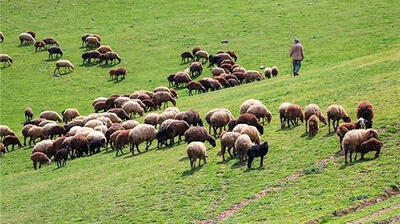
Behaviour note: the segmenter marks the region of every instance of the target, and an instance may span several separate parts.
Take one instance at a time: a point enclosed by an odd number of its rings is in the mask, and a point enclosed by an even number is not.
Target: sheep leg
[[[353,152],[351,150],[350,155],[350,163],[352,163],[352,158]]]
[[[139,154],[140,153],[142,152],[139,150],[139,144],[136,144],[136,148]]]
[[[252,163],[254,159],[254,157],[253,156],[249,156],[248,160],[248,164],[247,165],[250,170]]]
[[[305,124],[306,132],[307,133],[308,124],[307,126],[308,121],[306,119],[305,123],[306,122]]]
[[[199,168],[201,165],[201,158],[199,158]]]
[[[264,166],[263,165],[264,156],[261,156],[260,167]]]
[[[38,163],[34,162],[33,163],[34,170],[38,169],[37,168],[37,164]]]

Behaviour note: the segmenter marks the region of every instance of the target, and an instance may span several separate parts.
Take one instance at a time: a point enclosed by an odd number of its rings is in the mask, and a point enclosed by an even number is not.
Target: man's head
[[[297,38],[295,38],[294,43],[299,43],[301,41]]]

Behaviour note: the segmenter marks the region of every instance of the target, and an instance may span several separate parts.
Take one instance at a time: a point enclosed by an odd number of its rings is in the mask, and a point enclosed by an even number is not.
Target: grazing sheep
[[[171,94],[171,92],[169,88],[164,86],[159,86],[154,89],[154,93],[161,92],[167,92]]]
[[[212,56],[220,59],[222,60],[218,60],[218,64],[220,64],[222,61],[227,59],[233,61],[232,57],[227,53],[225,53],[223,51],[219,52],[216,52],[218,53],[214,56]],[[210,55],[210,58],[212,58],[211,56],[213,55]]]
[[[199,83],[203,85],[202,86],[206,89],[204,90],[209,91],[211,88],[211,91],[215,91],[216,89],[216,87],[213,83],[212,79],[206,78],[199,80]]]
[[[309,136],[312,137],[316,135],[318,131],[319,127],[318,122],[319,124],[319,118],[317,116],[313,114],[313,116],[312,114],[308,120],[309,130]]]
[[[180,120],[175,120],[170,124],[169,124],[165,130],[166,130],[170,139],[170,145],[173,145],[174,143],[174,139],[177,135],[178,137],[178,141],[179,143],[182,139],[181,138],[184,134],[189,128],[190,127],[188,123],[186,121]]]
[[[222,156],[224,162],[225,160],[225,153],[227,148],[228,154],[231,156],[229,157],[233,157],[231,153],[231,149],[233,148],[233,153],[236,154],[235,144],[236,140],[240,135],[240,133],[234,132],[227,132],[223,131],[221,134],[221,149],[220,153]]]
[[[187,85],[191,80],[192,82],[192,80],[187,73],[183,72],[180,72],[176,73],[176,74],[174,78],[175,86],[177,88],[181,86],[181,84],[185,84]]]
[[[56,136],[58,135],[60,137],[65,134],[65,129],[64,127],[57,124],[49,123],[50,124],[46,124],[43,128],[44,134],[45,134],[45,138],[49,138],[52,139]]]
[[[118,130],[111,134],[110,137],[110,143],[112,148],[115,149],[116,149],[116,156],[118,156],[118,154],[120,151],[122,155],[123,153],[123,149],[128,143],[129,145],[129,134],[130,130]]]
[[[25,107],[24,112],[26,121],[28,121],[32,120],[33,116],[33,112],[32,108],[28,107]]]
[[[56,124],[56,122],[51,120],[45,120],[47,119],[43,120],[44,121],[40,122],[38,126],[40,127],[44,127],[45,125],[50,123],[55,124]]]
[[[203,142],[207,141],[214,147],[216,146],[216,142],[214,138],[214,137],[211,136],[204,127],[190,127],[184,134],[185,138],[185,142],[190,143],[194,141],[198,141]]]
[[[60,137],[58,138],[53,142],[52,147],[55,151],[56,152],[63,147],[64,141],[68,138],[66,137]]]
[[[72,121],[75,118],[79,116],[80,116],[80,115],[79,111],[75,108],[68,108],[70,109],[66,109],[61,112],[61,114],[63,117],[63,122],[67,123],[68,122]]]
[[[234,119],[232,114],[228,109],[222,108],[215,108],[217,109],[213,109],[209,111],[208,111],[205,117],[206,122],[209,124],[209,131],[211,134],[211,118],[213,114],[219,111],[221,111],[227,114],[228,114],[229,118],[226,124],[231,120]],[[225,117],[224,115],[223,117]]]
[[[285,125],[287,118],[286,112],[288,107],[292,104],[291,103],[285,102],[280,105],[278,110],[279,110],[281,126],[281,130],[282,129],[286,126]]]
[[[262,104],[254,104],[249,107],[246,112],[254,115],[258,118],[256,119],[262,119],[262,123],[264,126],[265,122],[265,118],[269,124],[270,123],[272,118],[272,115],[270,111]]]
[[[372,138],[366,141],[361,144],[359,149],[356,150],[355,160],[356,160],[358,151],[360,154],[361,152],[361,156],[360,160],[363,160],[365,154],[371,151],[376,151],[375,158],[379,157],[380,152],[381,148],[383,145],[383,143],[378,140],[374,138]]]
[[[240,83],[244,83],[243,82],[245,79],[245,73],[243,72],[233,72],[232,75],[236,77]]]
[[[0,54],[0,62],[1,62],[5,63],[3,65],[4,68],[6,64],[7,63],[10,67],[13,62],[13,60],[9,55],[5,54]]]
[[[105,112],[107,108],[106,107],[106,102],[102,101],[98,102],[93,106],[96,114],[97,113],[100,111],[103,110],[103,112]]]
[[[208,61],[209,57],[208,52],[207,52],[203,50],[200,50],[196,52],[194,56],[195,56],[195,61],[200,61],[200,59],[203,59],[203,63],[206,63]]]
[[[90,120],[85,123],[84,127],[88,127],[93,129],[95,127],[100,125],[104,125],[102,124],[104,123],[99,120],[95,119],[94,120]]]
[[[199,112],[193,110],[189,110],[182,113],[181,121],[182,120],[183,120],[187,122],[190,125],[197,126],[195,125],[203,126],[203,122],[200,116]],[[177,119],[177,115],[176,114],[175,119]]]
[[[266,78],[270,79],[272,74],[272,68],[270,67],[266,67],[264,70],[264,74]]]
[[[55,39],[51,37],[50,37],[43,39],[43,42],[47,45],[45,46],[54,45],[59,46],[59,42]]]
[[[107,111],[107,112],[117,115],[118,118],[122,120],[128,120],[130,119],[129,115],[125,112],[126,111],[120,108],[114,108]],[[113,123],[115,123],[114,121]],[[117,123],[119,123],[118,121]]]
[[[10,145],[12,146],[12,150],[14,150],[14,146],[17,145],[18,145],[19,148],[23,146],[22,145],[19,139],[18,138],[18,137],[11,135],[6,136],[3,140],[3,143],[8,153],[9,150],[8,147]]]
[[[249,108],[254,105],[263,105],[261,101],[254,99],[249,99],[245,101],[241,104],[240,109],[240,114],[246,113]]]
[[[316,115],[322,123],[327,124],[326,120],[320,109],[318,105],[314,104],[310,104],[306,106],[304,110],[304,117],[306,129],[306,133],[307,131],[308,126],[307,124],[309,119],[312,115]]]
[[[54,121],[62,122],[62,118],[61,117],[57,112],[53,111],[45,111],[41,112],[41,113],[39,117],[42,118],[49,120]]]
[[[24,138],[24,146],[26,146],[26,140],[29,136],[28,133],[29,129],[30,129],[36,125],[28,124],[26,125],[24,125],[24,126],[21,132],[22,132],[22,134]]]
[[[32,141],[35,145],[36,144],[35,142],[37,138],[40,138],[41,140],[45,139],[45,135],[43,129],[43,127],[33,126],[35,127],[31,127],[28,131],[28,135],[26,135],[30,138],[29,142],[29,146],[31,146]]]
[[[237,56],[235,52],[236,51],[230,50],[229,49],[226,53],[231,56],[234,60],[236,63],[237,59]]]
[[[232,73],[232,71],[233,69],[231,64],[225,63],[226,64],[221,64],[219,67],[223,69],[225,69],[223,70],[227,73]]]
[[[125,129],[132,129],[140,124],[138,121],[131,120],[127,120],[126,122],[125,120],[122,124],[122,127]]]
[[[88,146],[87,145],[89,152],[89,154],[92,155],[100,152],[100,148],[104,146],[105,142],[105,139],[98,139],[100,140],[95,140],[89,141]]]
[[[350,162],[352,162],[352,154],[357,151],[360,147],[362,143],[372,138],[374,138],[379,139],[378,134],[376,130],[370,129],[365,130],[363,129],[354,129],[356,130],[351,130],[347,132],[343,139],[342,144],[342,148],[344,149],[345,153],[345,162],[347,165],[347,154],[350,153]]]
[[[201,160],[203,160],[205,165],[206,161],[206,158],[208,158],[206,150],[206,147],[203,142],[199,142],[195,141],[196,142],[191,142],[187,147],[187,154],[189,158],[191,167],[191,169],[194,169],[195,167],[196,160],[199,159],[199,167]]]
[[[167,77],[168,83],[169,81],[169,86],[174,86],[175,85],[174,81],[175,83],[175,74],[171,74]]]
[[[295,104],[292,104],[288,106],[285,112],[287,123],[288,128],[290,128],[290,122],[293,126],[298,125],[298,120],[300,120],[303,124],[304,120],[304,115],[302,110],[300,106]]]
[[[116,113],[111,113],[110,110],[105,113],[102,113],[101,115],[110,119],[112,123],[121,123],[122,121],[118,116]],[[121,109],[119,108],[114,108],[117,109]],[[128,116],[127,116],[128,118],[130,117]],[[121,110],[124,112],[122,109]]]
[[[30,30],[26,32],[26,33],[30,34],[34,39],[36,37],[36,33],[34,31]]]
[[[127,72],[126,68],[122,67],[117,67],[119,68],[112,69],[109,71],[110,79],[113,80],[114,80],[114,79],[118,81],[118,77],[121,76],[123,77],[120,79],[124,79]]]
[[[237,132],[241,134],[247,134],[250,138],[252,142],[256,144],[260,144],[261,140],[261,137],[257,129],[253,126],[245,124],[239,124],[231,131],[233,132]]]
[[[93,128],[86,127],[82,127],[82,128],[76,131],[75,136],[78,135],[82,135],[86,137],[91,133],[95,131],[94,130]]]
[[[0,42],[3,42],[5,38],[4,34],[0,31]]]
[[[85,135],[79,134],[77,133],[70,141],[70,146],[71,154],[79,158],[79,157],[83,156],[83,153],[88,154],[88,147],[87,149],[88,142],[87,138]]]
[[[181,62],[182,64],[185,63],[192,61],[194,59],[193,55],[189,52],[183,52],[181,55]]]
[[[82,64],[88,63],[92,63],[91,60],[92,59],[94,59],[94,61],[97,59],[99,59],[101,54],[98,50],[92,50],[90,51],[84,52],[81,56],[83,60]]]
[[[237,86],[238,85],[240,84],[240,80],[235,76],[230,74],[222,73],[224,74],[219,75],[224,78],[230,82],[230,80],[233,80],[237,82]]]
[[[100,65],[103,61],[105,61],[107,65],[109,60],[111,62],[109,63],[114,63],[114,61],[118,60],[118,63],[122,62],[121,61],[121,57],[117,54],[119,53],[113,52],[108,52],[104,54],[101,54],[99,58],[100,59],[99,61]]]
[[[189,96],[193,95],[192,92],[194,89],[196,94],[205,93],[206,91],[206,89],[202,86],[200,82],[194,81],[192,81],[187,84],[187,88],[189,91]]]
[[[106,152],[107,150],[108,144],[110,143],[112,147],[112,145],[110,139],[111,141],[111,135],[118,131],[123,130],[125,129],[120,124],[116,123],[114,124],[109,128],[107,130],[105,134],[106,140]],[[116,135],[115,138],[116,140]]]
[[[279,69],[275,66],[273,66],[271,72],[272,72],[272,76],[275,77],[278,75],[279,71]]]
[[[338,127],[336,132],[339,137],[339,141],[341,150],[343,150],[342,146],[342,142],[343,138],[348,131],[355,129],[365,129],[365,125],[364,120],[365,119],[361,118],[355,123],[351,123],[349,122],[343,123]]]
[[[370,102],[366,101],[361,101],[363,102],[360,102],[357,108],[357,119],[361,118],[365,119],[366,128],[372,128],[374,113],[374,108]]]
[[[253,70],[248,70],[250,71],[246,71],[245,76],[246,83],[252,82],[255,81],[260,81],[265,79],[261,73],[257,71]]]
[[[266,142],[262,143],[264,144],[259,145],[255,145],[251,147],[247,150],[248,160],[248,167],[250,170],[253,161],[255,157],[261,157],[260,163],[260,167],[264,166],[263,165],[264,156],[268,153],[269,147],[268,143]]]
[[[232,72],[235,73],[237,72],[246,73],[246,70],[241,65],[237,64],[233,65],[233,69]]]
[[[28,33],[21,33],[19,36],[20,43],[21,45],[24,44],[28,43],[29,44],[34,43],[35,41],[34,37],[32,37],[32,35]]]
[[[213,76],[218,76],[226,72],[225,71],[223,68],[217,67],[215,67],[211,69],[211,72]]]
[[[139,125],[132,129],[129,133],[129,140],[131,153],[134,154],[134,151],[135,145],[137,150],[140,154],[139,148],[139,144],[145,141],[146,141],[146,152],[150,146],[151,146],[152,142],[156,137],[157,132],[154,126],[146,124],[139,124]]]
[[[195,47],[192,51],[192,55],[193,55],[197,54],[195,53],[201,50],[199,47]]]
[[[230,86],[229,82],[223,77],[221,76],[214,76],[213,79],[218,81],[224,88],[229,88]]]
[[[241,163],[242,162],[246,159],[248,149],[253,145],[251,140],[249,136],[246,134],[242,134],[236,139],[235,144],[235,148],[238,154],[238,157]]]
[[[94,130],[96,131],[103,132],[101,133],[105,134],[107,130],[107,126],[103,125],[99,125],[95,127]]]
[[[146,116],[144,120],[144,123],[147,124],[154,125],[152,126],[157,127],[158,122],[157,122],[159,115],[160,114],[155,113],[151,113],[147,115]]]
[[[171,94],[174,98],[179,98],[179,97],[175,89],[171,88],[169,89]]]
[[[116,98],[114,102],[115,106],[115,107],[120,108],[122,107],[123,103],[127,102],[131,100],[129,97],[119,96],[121,97]]]
[[[104,141],[104,142],[106,141],[106,137],[105,136],[102,132],[98,131],[93,131],[87,135],[87,139],[89,143],[93,141],[105,140]]]
[[[51,146],[53,145],[53,140],[50,140],[49,139],[41,141],[35,145],[32,151],[32,153],[39,152],[45,153],[48,157],[47,153],[48,153],[47,149]]]
[[[160,130],[164,129],[168,129],[166,128],[172,123],[176,121],[177,121],[177,120],[171,118],[164,120],[160,125]]]
[[[36,52],[39,50],[40,51],[45,49],[45,43],[42,41],[38,41],[34,43],[35,51]]]
[[[88,47],[96,47],[96,48],[100,47],[101,43],[100,42],[96,37],[90,36],[86,38],[85,41],[85,45]]]
[[[3,144],[4,143],[0,143],[0,156],[5,153],[6,153],[6,150]]]
[[[53,73],[54,73],[55,75],[57,70],[60,74],[60,68],[63,67],[65,68],[65,72],[67,67],[70,73],[72,68],[72,72],[74,69],[74,65],[68,60],[60,60],[56,62],[56,68]]]
[[[128,101],[123,104],[122,109],[132,118],[133,115],[133,119],[137,113],[138,114],[141,116],[143,116],[144,112],[143,108],[136,102],[132,101]]]
[[[56,56],[60,55],[61,58],[63,54],[63,53],[61,48],[57,46],[53,47],[52,47],[48,49],[49,55],[49,60],[52,59],[53,59],[53,55],[57,55]]]
[[[174,98],[167,92],[158,92],[153,95],[152,99],[155,105],[159,108],[161,108],[161,105],[164,104],[164,108],[168,106],[168,102],[170,101],[174,106],[176,106],[176,102]]]
[[[331,132],[330,129],[331,119],[333,128],[335,131],[335,133],[339,124],[340,119],[343,119],[344,122],[351,122],[351,119],[342,106],[334,104],[335,105],[330,105],[327,109],[328,125],[329,129],[329,133]],[[336,126],[335,124],[336,121]]]
[[[60,167],[65,166],[68,158],[69,153],[69,149],[67,148],[62,148],[58,150],[57,151],[55,155],[54,159],[57,163],[57,167],[59,168]]]
[[[104,54],[108,52],[113,52],[112,48],[110,46],[106,45],[102,45],[96,50],[98,51],[102,54]]]
[[[36,152],[31,155],[31,159],[33,162],[33,166],[36,171],[37,167],[37,163],[39,163],[39,170],[41,167],[41,165],[45,163],[50,164],[51,162],[51,161],[44,153],[40,152]]]
[[[191,77],[194,77],[194,73],[196,73],[197,76],[201,75],[202,71],[203,71],[203,67],[201,63],[197,62],[193,62],[190,66],[190,71]]]
[[[260,125],[256,116],[250,113],[244,113],[239,116],[237,120],[232,120],[229,124],[229,130],[232,131],[234,127],[238,124],[247,124],[256,127],[259,133],[262,134],[264,133],[264,129],[262,125],[261,124]]]
[[[102,101],[107,102],[105,101],[109,98],[103,97],[100,97],[96,98],[94,101],[93,99],[92,105],[94,106],[97,102],[101,102]]]

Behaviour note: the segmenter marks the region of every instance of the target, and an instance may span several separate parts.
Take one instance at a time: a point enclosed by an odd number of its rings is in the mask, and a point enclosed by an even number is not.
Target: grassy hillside
[[[221,212],[269,187],[278,189],[252,202],[223,222],[230,223],[300,223],[323,217],[320,222],[341,223],[367,216],[385,207],[395,207],[400,201],[398,196],[343,217],[334,217],[327,215],[381,195],[386,188],[400,184],[399,168],[400,150],[400,54],[397,49],[400,45],[399,16],[400,4],[395,1],[290,1],[257,1],[250,4],[242,1],[221,2],[183,1],[4,1],[0,2],[0,26],[7,39],[0,45],[0,52],[11,55],[16,62],[9,68],[0,68],[0,122],[20,133],[24,106],[32,107],[36,116],[43,110],[61,110],[74,106],[83,114],[94,112],[90,102],[96,97],[167,85],[166,77],[170,74],[185,69],[187,65],[180,65],[180,52],[199,46],[212,53],[220,49],[234,49],[239,57],[238,62],[248,69],[258,69],[260,65],[277,65],[281,71],[278,78],[195,96],[189,98],[185,89],[180,90],[177,105],[181,110],[196,109],[203,117],[208,110],[218,107],[229,108],[237,117],[240,105],[245,99],[254,98],[261,100],[273,113],[273,121],[265,127],[263,138],[269,142],[271,148],[263,168],[258,168],[259,159],[255,161],[255,169],[248,170],[234,159],[222,164],[221,157],[217,156],[220,146],[208,149],[209,163],[191,172],[184,144],[157,151],[152,146],[150,151],[136,156],[126,155],[116,158],[114,153],[103,153],[70,161],[65,168],[57,169],[55,163],[34,172],[29,156],[32,148],[24,147],[0,157],[1,220],[5,223],[72,222],[188,223],[213,218]],[[330,157],[338,151],[338,137],[328,134],[328,128],[323,126],[315,138],[304,136],[304,125],[288,130],[280,130],[277,108],[285,100],[303,106],[314,102],[324,110],[332,103],[342,104],[354,120],[356,106],[360,100],[369,100],[375,107],[374,127],[379,131],[384,147],[379,158],[345,166],[343,157]],[[128,69],[127,79],[117,83],[108,81],[108,72],[111,67],[81,65],[81,35],[86,32],[95,32],[123,58],[121,65]],[[35,30],[39,39],[49,36],[56,37],[65,53],[63,58],[71,60],[75,67],[75,72],[59,77],[52,76],[56,61],[47,61],[47,52],[34,52],[33,46],[18,46],[18,34],[30,29]],[[287,55],[294,36],[302,39],[306,55],[300,77],[290,78],[290,61]],[[399,214],[394,209],[365,221],[383,220]],[[284,179],[296,173],[302,173],[296,179]],[[208,68],[200,77],[211,76]],[[223,39],[229,40],[229,44],[220,44]],[[330,158],[323,162],[315,163],[326,158]]]

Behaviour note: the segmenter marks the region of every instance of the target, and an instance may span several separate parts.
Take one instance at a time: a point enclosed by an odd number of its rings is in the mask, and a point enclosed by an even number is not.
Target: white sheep
[[[355,129],[347,132],[343,138],[342,143],[342,148],[344,149],[345,155],[345,162],[347,165],[347,153],[350,153],[350,162],[352,162],[352,156],[355,151],[356,153],[358,148],[359,149],[362,143],[372,138],[379,139],[377,131],[373,129],[366,129],[368,130],[362,129]]]
[[[254,105],[263,105],[261,101],[254,99],[249,99],[245,101],[241,104],[240,109],[240,114],[246,113],[249,108]]]
[[[249,136],[246,134],[241,134],[236,140],[235,144],[235,148],[238,154],[238,155],[240,162],[243,162],[247,157],[247,150],[253,145],[251,140]]]
[[[247,134],[250,138],[253,143],[260,144],[261,142],[261,137],[256,127],[250,125],[244,124],[240,124],[236,126],[235,127],[232,131],[233,132],[237,132],[241,134]]]
[[[143,116],[144,111],[143,108],[136,102],[131,100],[126,102],[122,105],[122,108],[126,113],[130,115],[131,119],[132,118],[132,114],[134,118],[136,114],[140,114],[138,115]]]
[[[96,141],[104,140],[104,142],[106,141],[106,137],[105,136],[102,132],[98,131],[94,131],[90,132],[87,136],[88,143],[89,142]]]
[[[75,136],[78,135],[84,135],[86,138],[90,133],[94,132],[94,129],[89,127],[82,127],[82,128],[78,130],[75,134]]]
[[[129,133],[129,137],[130,149],[133,155],[135,146],[137,150],[140,154],[139,148],[139,144],[145,141],[146,141],[146,151],[150,147],[152,142],[156,137],[157,131],[154,127],[154,126],[146,124],[139,124],[139,125],[132,129]]]
[[[0,125],[0,139],[4,139],[2,138],[8,135],[15,135],[15,134],[8,126],[4,125]]]
[[[145,118],[144,121],[145,124],[149,124],[154,126],[156,127],[158,123],[157,121],[158,119],[159,114],[157,113],[152,113],[148,114]]]
[[[270,123],[271,119],[272,119],[272,115],[270,111],[269,111],[265,105],[261,104],[253,104],[255,105],[251,105],[247,110],[247,113],[250,113],[254,115],[259,119],[261,118],[262,120],[263,126],[265,122],[265,118],[266,118],[268,123]]]
[[[225,153],[227,148],[227,150],[229,155],[232,157],[231,150],[233,147],[233,152],[234,156],[236,153],[235,144],[236,140],[240,135],[240,133],[234,132],[225,132],[225,131],[221,133],[221,149],[220,154],[222,155],[223,159],[224,162],[225,160]]]
[[[103,122],[99,120],[93,119],[95,120],[90,120],[85,123],[84,127],[94,128],[95,127],[101,125],[103,125]]]
[[[47,148],[50,146],[52,146],[54,141],[49,139],[41,141],[35,145],[32,151],[32,153],[37,152],[41,152],[45,154],[47,154]]]
[[[104,134],[107,132],[107,126],[103,125],[99,125],[93,128],[95,129],[93,130],[101,132]]]
[[[62,122],[62,118],[61,117],[57,112],[53,111],[45,111],[41,112],[41,113],[39,117],[42,118],[49,120],[55,121]]]
[[[128,129],[132,129],[140,124],[138,121],[130,120],[126,120],[128,121],[125,121],[122,123],[122,127],[127,130]]]
[[[191,142],[187,147],[187,154],[189,158],[191,167],[191,169],[194,169],[196,160],[199,159],[199,167],[201,160],[203,160],[205,165],[206,161],[206,158],[208,158],[207,154],[206,147],[203,142],[201,142],[193,141],[195,142]]]
[[[20,43],[21,45],[25,43],[34,43],[35,41],[35,40],[32,36],[31,34],[27,33],[21,33],[19,36]]]

